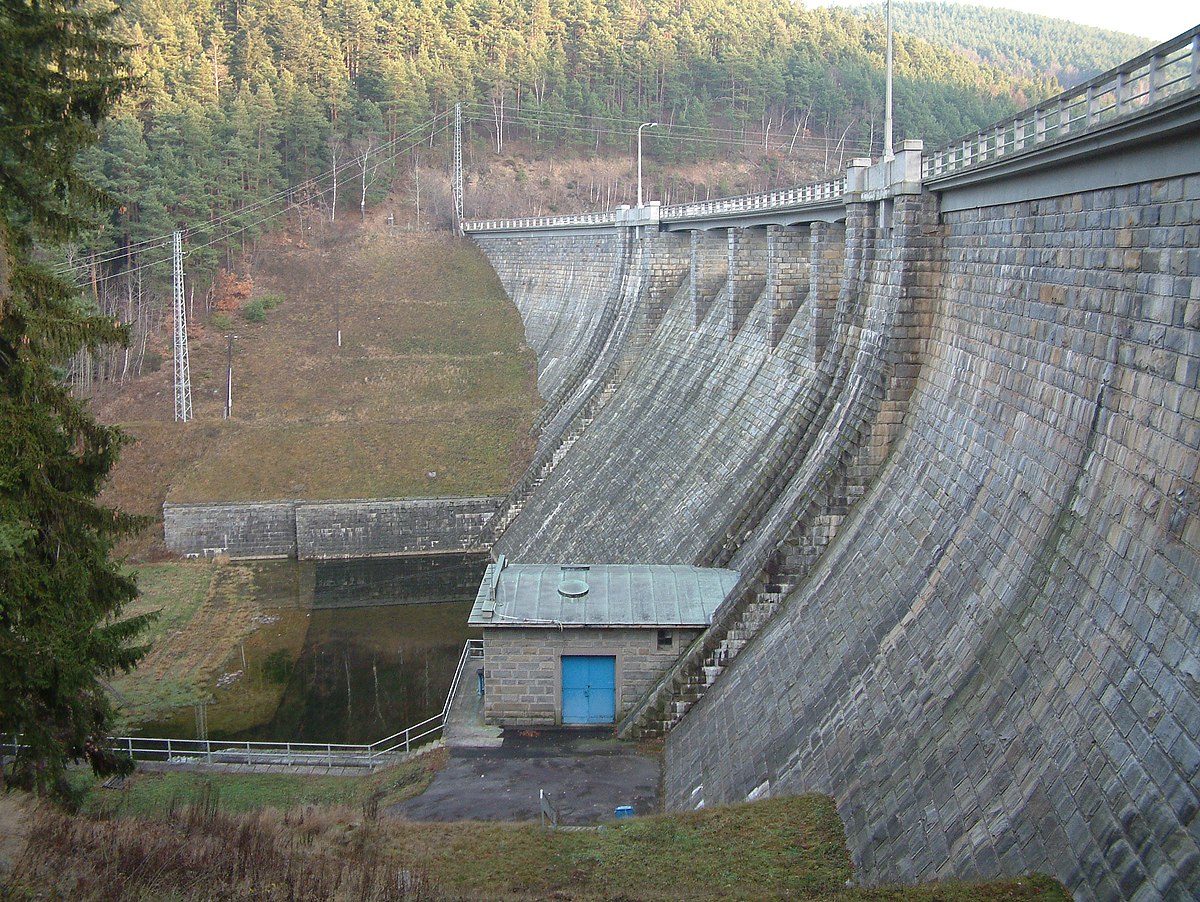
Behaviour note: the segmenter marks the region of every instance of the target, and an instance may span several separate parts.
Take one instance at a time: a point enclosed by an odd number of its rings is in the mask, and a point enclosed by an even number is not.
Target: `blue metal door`
[[[615,721],[615,656],[562,656],[562,723],[567,724],[609,724]]]

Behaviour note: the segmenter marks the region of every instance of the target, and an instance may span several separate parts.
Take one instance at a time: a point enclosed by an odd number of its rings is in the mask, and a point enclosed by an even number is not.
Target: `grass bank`
[[[304,643],[312,600],[312,583],[297,577],[305,568],[292,562],[232,562],[220,559],[209,561],[181,561],[142,565],[136,571],[141,595],[125,609],[128,614],[153,613],[157,616],[141,640],[150,644],[150,650],[133,671],[113,677],[110,687],[119,713],[118,732],[143,723],[168,719],[181,710],[190,719],[192,705],[211,700],[217,680],[227,669],[239,669],[243,660],[260,661],[271,651],[283,648],[293,660]],[[254,692],[244,691],[239,714],[245,722],[211,722],[211,727],[232,731],[263,720],[277,706],[284,686],[269,680],[257,680]]]
[[[140,899],[385,900],[634,900],[821,899],[851,902],[898,900],[905,902],[999,902],[1003,900],[1069,900],[1061,886],[1046,878],[864,889],[846,885],[852,873],[842,828],[831,798],[812,795],[638,819],[587,832],[548,831],[529,824],[413,824],[381,817],[376,805],[292,809],[284,814],[261,810],[234,814],[236,792],[227,784],[205,783],[190,806],[175,797],[135,804],[99,816],[73,817],[42,808],[32,819],[25,851],[0,889],[4,898]],[[354,782],[397,780],[387,773]],[[407,774],[421,771],[419,759]]]

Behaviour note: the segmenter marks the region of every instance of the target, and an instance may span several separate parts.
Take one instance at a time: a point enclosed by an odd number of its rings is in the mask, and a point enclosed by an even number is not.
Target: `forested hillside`
[[[1149,49],[1152,41],[1129,34],[1082,25],[1062,19],[1008,10],[940,2],[897,2],[892,4],[893,30],[916,36],[997,67],[1019,78],[1032,79],[1052,77],[1063,89],[1083,82]],[[883,18],[884,6],[880,4],[855,9],[859,15],[874,19]]]
[[[186,228],[187,294],[195,316],[210,312],[218,270],[244,271],[259,235],[283,220],[303,232],[315,219],[357,214],[387,194],[401,172],[404,189],[422,191],[424,221],[447,222],[447,136],[453,104],[462,101],[466,115],[468,198],[494,161],[516,169],[512,154],[629,158],[631,135],[641,121],[662,123],[645,137],[648,161],[677,166],[713,158],[747,157],[775,184],[822,176],[877,146],[882,116],[884,35],[880,23],[837,10],[806,10],[786,0],[155,0],[129,0],[120,17],[117,37],[132,47],[137,83],[84,163],[88,174],[121,204],[91,236],[68,248],[63,268],[74,272],[92,304],[135,327],[131,351],[80,355],[72,369],[80,384],[127,378],[163,359],[165,344],[171,230]],[[911,37],[897,40],[896,134],[942,142],[1026,104],[1041,89]],[[596,202],[626,201],[609,190]],[[472,209],[478,214],[488,199],[475,197]]]

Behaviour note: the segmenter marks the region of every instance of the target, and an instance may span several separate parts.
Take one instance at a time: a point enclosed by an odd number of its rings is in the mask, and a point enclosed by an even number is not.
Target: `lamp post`
[[[225,410],[225,419],[231,418],[232,410],[232,354],[234,341],[238,336],[230,333],[227,337],[227,396]]]
[[[643,207],[642,170],[642,130],[648,127],[658,127],[658,122],[648,122],[640,124],[637,131],[637,208]]]
[[[893,99],[893,87],[892,83],[893,65],[893,39],[891,1],[887,0],[886,7],[886,70],[885,93],[885,106],[883,160],[887,161],[893,159],[893,119],[892,115]]]

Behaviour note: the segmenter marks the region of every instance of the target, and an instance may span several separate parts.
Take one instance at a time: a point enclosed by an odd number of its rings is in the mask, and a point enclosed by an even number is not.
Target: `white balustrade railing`
[[[659,209],[659,220],[687,220],[747,212],[802,208],[840,200],[845,190],[845,177],[830,181],[767,192],[678,205],[664,206]],[[463,224],[464,232],[472,232],[535,229],[616,224],[619,220],[617,211],[572,215],[468,221]]]
[[[483,640],[467,640],[459,660],[443,709],[432,717],[371,744],[361,744],[171,739],[141,736],[115,737],[110,740],[112,749],[140,760],[193,760],[211,763],[330,767],[375,767],[432,739],[443,730],[469,659],[483,656]],[[16,752],[20,746],[20,737],[5,739],[2,749]]]
[[[462,225],[464,232],[472,232],[553,228],[577,226],[611,225],[617,222],[617,211],[604,211],[600,212],[553,216],[480,220],[464,221]]]
[[[1105,126],[1163,104],[1183,93],[1200,89],[1200,30],[1199,26],[1102,75],[993,126],[924,155],[921,178],[932,180],[1014,155],[1038,146],[1063,140],[1095,128]]]
[[[661,207],[660,219],[674,221],[710,218],[716,216],[746,212],[801,208],[840,200],[845,192],[846,179],[842,177],[830,181],[761,193]]]

